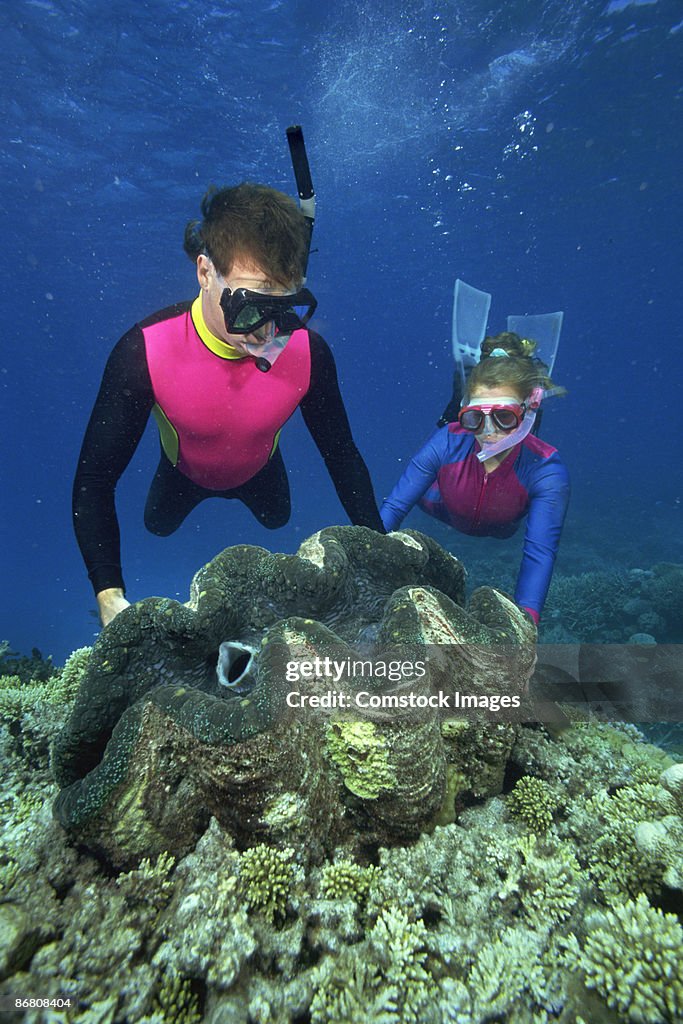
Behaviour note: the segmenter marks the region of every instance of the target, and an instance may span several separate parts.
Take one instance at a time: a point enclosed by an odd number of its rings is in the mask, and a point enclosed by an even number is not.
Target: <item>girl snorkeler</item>
[[[417,504],[426,512],[465,534],[507,538],[514,534],[525,516],[527,520],[522,559],[514,595],[515,602],[538,624],[549,586],[570,494],[569,475],[556,449],[531,434],[542,399],[561,390],[554,387],[544,364],[531,356],[536,344],[509,331],[482,341],[480,362],[470,371],[465,397],[459,409],[448,406],[455,418],[436,431],[412,460],[382,506],[381,517],[387,533],[398,528],[409,511]]]

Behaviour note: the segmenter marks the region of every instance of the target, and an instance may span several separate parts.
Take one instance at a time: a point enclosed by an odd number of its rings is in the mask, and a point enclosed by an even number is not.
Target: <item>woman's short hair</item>
[[[310,237],[310,225],[294,199],[284,193],[264,185],[244,182],[236,186],[219,188],[210,186],[201,202],[202,219],[189,222],[185,229],[184,250],[194,263],[201,253],[208,255],[221,275],[228,276],[236,260],[241,258],[256,263],[274,282],[287,287],[293,283],[298,285],[303,280]]]

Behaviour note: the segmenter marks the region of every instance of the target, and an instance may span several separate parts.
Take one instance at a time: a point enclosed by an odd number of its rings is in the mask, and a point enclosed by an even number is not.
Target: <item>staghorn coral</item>
[[[617,1009],[621,1020],[635,1024],[672,1024],[683,1017],[683,964],[680,953],[683,943],[683,930],[675,914],[666,914],[650,905],[645,895],[641,894],[635,901],[630,900],[607,911],[589,930],[580,959],[580,966],[584,972],[587,987],[596,989],[610,1007]]]
[[[524,776],[518,781],[507,799],[508,806],[512,814],[534,832],[543,833],[549,829],[553,822],[553,816],[557,803],[548,784],[541,779],[530,776]]]

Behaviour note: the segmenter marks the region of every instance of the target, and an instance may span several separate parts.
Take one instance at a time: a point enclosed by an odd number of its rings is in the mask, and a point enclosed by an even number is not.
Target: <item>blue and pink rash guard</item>
[[[466,534],[504,538],[512,536],[526,515],[527,521],[522,560],[514,596],[515,601],[538,622],[549,587],[570,493],[568,473],[556,449],[530,434],[514,448],[497,468],[488,474],[475,454],[481,449],[473,434],[464,430],[455,422],[436,431],[415,456],[382,506],[381,515],[387,532],[397,529],[408,512],[417,504],[429,514]]]

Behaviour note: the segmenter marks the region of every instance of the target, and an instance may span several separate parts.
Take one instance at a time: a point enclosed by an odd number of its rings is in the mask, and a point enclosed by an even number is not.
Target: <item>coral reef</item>
[[[363,866],[349,860],[342,860],[326,864],[321,873],[320,886],[321,895],[328,899],[350,899],[359,904],[365,901],[376,875],[376,869],[372,866]]]
[[[39,658],[23,659],[12,659],[11,665],[18,664],[25,672],[32,667],[37,667],[40,674],[33,679],[23,674],[0,674],[0,722],[6,724],[13,747],[35,765],[45,765],[48,759],[50,742],[63,726],[73,701],[88,667],[91,649],[86,647],[74,651],[62,669],[58,670],[50,664],[50,672],[41,671],[46,663]]]
[[[383,550],[361,548],[365,531],[317,536],[303,547],[319,570],[332,558],[338,574],[328,579],[297,575],[297,561],[276,562],[279,591],[257,590],[269,642],[260,646],[255,628],[230,635],[259,649],[253,692],[219,695],[215,655],[225,636],[192,618],[211,592],[215,617],[235,615],[224,599],[226,581],[205,570],[191,608],[147,602],[59,675],[65,691],[48,697],[42,680],[18,680],[6,688],[32,691],[2,718],[4,793],[0,806],[0,1000],[27,994],[72,1002],[66,1014],[38,1007],[4,1014],[9,1024],[96,1024],[280,1024],[344,1022],[451,1024],[673,1024],[683,1018],[681,895],[683,835],[683,766],[646,742],[638,728],[568,714],[561,729],[421,709],[406,715],[335,708],[291,716],[258,689],[268,680],[276,689],[291,652],[354,651],[359,643],[386,644],[394,625],[418,647],[459,631],[478,640],[451,658],[450,643],[434,655],[429,679],[411,681],[410,691],[425,695],[448,686],[485,694],[494,669],[493,647],[506,651],[498,692],[512,694],[525,676],[525,642],[508,601],[485,589],[463,610],[461,594],[443,595],[436,577],[461,572],[414,533],[382,539]],[[55,766],[94,808],[94,824],[58,823],[49,810],[58,792],[44,751],[70,712],[75,713],[56,744]],[[110,757],[116,730],[130,740],[118,789],[100,780],[101,805],[87,791],[94,771]],[[417,562],[408,573],[396,566],[376,602],[372,573],[386,574],[404,549]],[[267,583],[274,563],[245,551]],[[92,733],[98,744],[86,751],[88,696],[93,696]],[[106,717],[104,680],[123,709]],[[307,694],[321,694],[320,681],[310,677],[295,684]],[[300,604],[269,605],[285,587]],[[165,712],[189,701],[185,718]],[[364,585],[354,590],[346,575],[360,574]],[[142,738],[151,740],[147,762],[142,758]],[[232,580],[235,563],[217,565]],[[363,681],[363,688],[376,695],[387,691]],[[125,724],[132,712],[142,731]],[[214,779],[221,798],[209,798]]]
[[[548,643],[586,642],[591,643],[635,643],[640,642],[683,643],[683,566],[669,563],[657,563],[649,569],[638,568],[588,571],[575,575],[555,574],[549,591],[541,634],[542,641]]]
[[[11,676],[23,683],[45,682],[57,671],[50,656],[46,660],[38,649],[34,648],[30,656],[23,655],[11,650],[9,641],[0,641],[0,678],[4,676]]]
[[[605,912],[589,922],[588,933],[580,958],[580,966],[584,972],[587,986],[597,990],[609,1006],[617,1008],[622,1019],[635,1024],[651,1024],[680,1021],[683,1017],[683,961],[680,954],[683,947],[683,929],[676,916],[651,907],[645,895],[641,894],[636,898]]]

